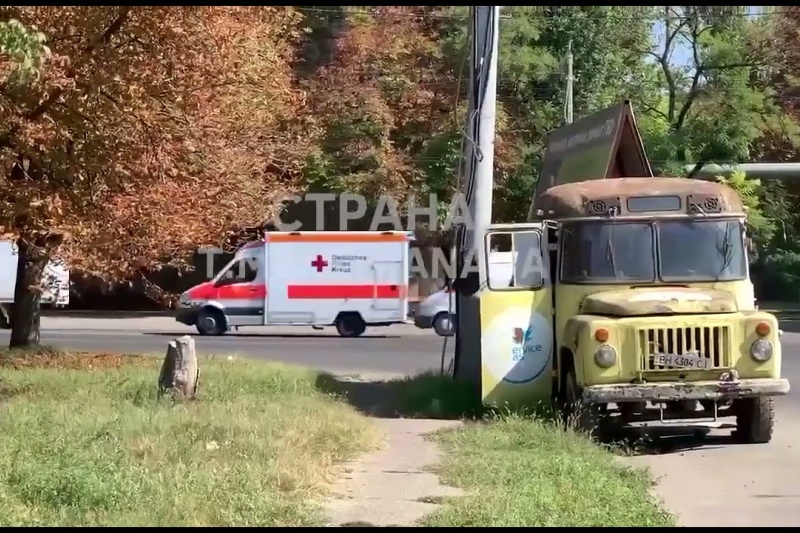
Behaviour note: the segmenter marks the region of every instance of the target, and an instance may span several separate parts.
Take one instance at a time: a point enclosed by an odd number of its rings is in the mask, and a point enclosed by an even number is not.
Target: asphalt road
[[[193,328],[186,327],[169,318],[159,317],[117,319],[42,317],[42,343],[61,348],[85,351],[105,351],[119,353],[164,353],[168,342],[176,337],[187,334],[194,336],[199,354],[237,355],[297,364],[329,372],[377,375],[411,375],[440,367],[443,339],[432,332],[407,325],[399,325],[370,329],[360,338],[342,338],[331,328],[319,331],[304,327],[265,327],[247,328],[219,337],[200,337]],[[454,342],[451,337],[448,341],[447,362],[452,358]],[[3,330],[0,334],[0,346],[8,342],[8,332]]]

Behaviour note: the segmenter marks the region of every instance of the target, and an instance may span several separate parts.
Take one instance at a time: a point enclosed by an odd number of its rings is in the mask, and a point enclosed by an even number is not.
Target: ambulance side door
[[[313,296],[314,285],[329,267],[330,256],[321,248],[319,243],[309,242],[299,239],[293,240],[270,242],[267,243],[269,297],[267,304],[267,324],[284,324],[303,325],[316,323],[317,316],[320,309],[321,302]]]

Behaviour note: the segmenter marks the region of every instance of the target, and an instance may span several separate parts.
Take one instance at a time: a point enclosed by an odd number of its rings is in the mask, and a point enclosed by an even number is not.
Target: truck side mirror
[[[752,238],[747,236],[746,240],[746,244],[747,250],[749,254],[754,254],[756,251],[756,247],[754,242]]]

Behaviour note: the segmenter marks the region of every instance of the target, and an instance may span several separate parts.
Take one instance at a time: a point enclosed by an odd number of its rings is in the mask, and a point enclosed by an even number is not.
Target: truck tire
[[[574,369],[570,368],[567,373],[565,380],[564,399],[564,404],[562,408],[563,419],[566,427],[572,427],[576,430],[587,434],[592,438],[598,438],[600,434],[600,411],[599,406],[587,404],[581,400],[582,389],[577,383],[576,373]]]
[[[440,336],[444,337],[453,335],[452,329],[452,317],[446,312],[439,312],[435,317],[432,325],[435,332]]]
[[[205,336],[219,336],[224,334],[227,329],[225,321],[225,317],[221,311],[211,308],[206,308],[199,311],[196,321],[196,328],[199,334]]]
[[[366,324],[359,314],[344,314],[337,318],[335,325],[340,336],[345,337],[357,337],[364,333],[366,329]]]
[[[773,434],[774,426],[774,401],[772,397],[758,397],[738,400],[736,407],[737,413],[736,417],[737,423],[737,427],[735,435],[740,442],[748,444],[761,444],[770,442]]]

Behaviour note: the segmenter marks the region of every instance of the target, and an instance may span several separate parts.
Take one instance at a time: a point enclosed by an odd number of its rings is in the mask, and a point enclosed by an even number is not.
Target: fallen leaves
[[[85,370],[96,370],[134,366],[145,367],[158,365],[158,360],[153,358],[139,355],[108,353],[94,353],[65,351],[49,347],[41,347],[34,349],[0,351],[0,368],[25,369],[35,368]]]

